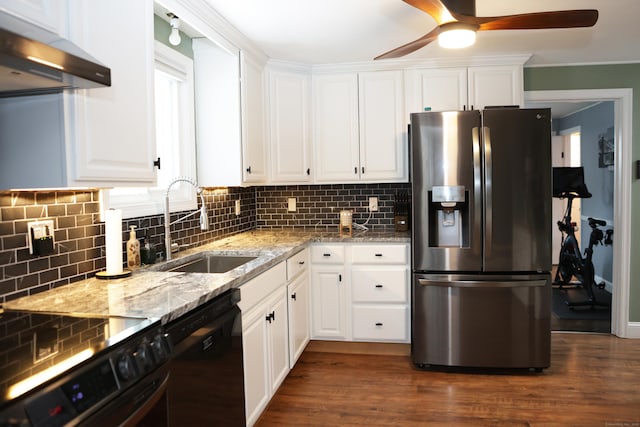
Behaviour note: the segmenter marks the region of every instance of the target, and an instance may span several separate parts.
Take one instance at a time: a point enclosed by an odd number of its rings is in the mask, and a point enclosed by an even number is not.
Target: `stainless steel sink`
[[[174,272],[216,273],[223,273],[232,270],[257,258],[252,256],[215,255],[207,255],[191,260],[168,270]]]

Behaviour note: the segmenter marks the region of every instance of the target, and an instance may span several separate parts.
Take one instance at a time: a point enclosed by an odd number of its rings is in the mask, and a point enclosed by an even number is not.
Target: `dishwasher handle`
[[[201,324],[201,318],[195,318],[191,323],[188,314],[181,324],[171,325],[167,326],[166,331],[173,344],[173,353],[175,357],[179,356],[188,351],[199,351],[204,352],[213,350],[217,350],[222,346],[216,345],[222,341],[226,342],[230,341],[231,335],[236,317],[240,315],[240,310],[237,306],[209,320],[209,323]]]

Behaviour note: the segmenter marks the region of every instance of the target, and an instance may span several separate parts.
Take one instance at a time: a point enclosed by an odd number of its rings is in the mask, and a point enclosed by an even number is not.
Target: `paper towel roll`
[[[106,256],[106,275],[119,274],[123,273],[122,219],[122,211],[118,209],[108,209],[105,213],[105,234]]]

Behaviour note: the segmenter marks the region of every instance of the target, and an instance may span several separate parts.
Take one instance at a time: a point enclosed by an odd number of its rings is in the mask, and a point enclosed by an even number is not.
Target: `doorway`
[[[560,130],[557,135],[552,135],[552,167],[577,167],[582,166],[581,155],[581,136],[580,127],[575,127],[568,129]],[[556,198],[552,198],[552,259],[554,264],[558,262],[561,243],[562,234],[556,224],[563,216],[567,206],[566,200]],[[580,199],[574,199],[572,207],[572,221],[579,225],[581,216],[581,203]],[[575,235],[581,246],[580,232]],[[554,104],[551,104],[552,109]]]
[[[613,281],[615,288],[612,298],[612,312],[611,333],[623,337],[634,337],[640,334],[628,321],[629,303],[630,270],[631,190],[631,163],[623,160],[631,158],[632,89],[586,89],[582,90],[530,91],[525,93],[526,104],[534,103],[539,105],[543,103],[564,102],[588,102],[613,101],[615,113],[614,123],[616,147],[614,155],[613,175],[615,184],[613,199],[614,212],[613,217],[617,232],[613,244]]]

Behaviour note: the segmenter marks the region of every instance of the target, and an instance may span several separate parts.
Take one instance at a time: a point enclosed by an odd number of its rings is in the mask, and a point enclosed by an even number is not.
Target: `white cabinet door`
[[[290,368],[292,368],[302,353],[310,338],[309,311],[309,279],[308,274],[306,271],[288,286],[289,328],[289,354]]]
[[[264,71],[262,66],[242,52],[241,56],[242,92],[241,102],[242,108],[242,132],[243,166],[243,180],[247,183],[260,183],[265,182],[267,176],[266,169],[267,160],[266,155],[264,106]]]
[[[428,108],[432,111],[455,111],[462,110],[467,105],[467,68],[435,68],[433,69],[413,69],[405,71],[406,85],[405,89],[407,114],[424,111]]]
[[[309,114],[310,92],[310,79],[308,75],[298,73],[270,70],[268,74],[269,88],[268,116],[270,147],[270,163],[271,183],[307,183],[311,181],[310,151],[309,144]]]
[[[337,339],[340,340],[346,339],[348,335],[347,326],[347,298],[346,281],[344,281],[344,268],[341,266],[314,266],[312,268],[312,334],[313,338]]]
[[[247,425],[252,425],[256,422],[262,411],[266,406],[270,398],[268,344],[268,324],[264,317],[268,307],[260,305],[247,316],[243,315],[243,354],[245,394],[245,409]]]
[[[357,73],[344,73],[342,74],[318,75],[313,76],[313,111],[315,178],[317,183],[338,182],[352,182],[358,180],[360,163],[359,158],[358,101],[358,86]]]
[[[482,109],[488,106],[523,105],[524,92],[523,85],[523,75],[522,66],[515,65],[511,66],[486,66],[470,67],[468,70],[468,89],[469,95],[468,104],[475,109]]]
[[[481,66],[448,68],[414,69],[405,71],[406,83],[406,103],[407,113],[420,112],[429,107],[432,111],[456,111],[466,109],[482,109],[488,106],[522,105],[524,93],[523,88],[522,65],[495,65],[493,66]]]
[[[373,182],[388,181],[407,181],[407,167],[406,163],[407,152],[405,119],[404,115],[403,76],[402,71],[376,71],[359,73],[359,89],[360,177],[361,181]]]
[[[0,10],[8,12],[12,15],[52,32],[57,34],[61,33],[64,26],[64,21],[67,9],[67,0],[0,0]]]
[[[65,93],[65,117],[67,124],[69,152],[67,158],[72,167],[71,178],[78,185],[91,185],[95,183],[122,185],[155,185],[156,175],[153,164],[155,157],[154,86],[154,50],[153,1],[147,0],[132,2],[125,0],[114,0],[107,2],[73,2],[69,15],[69,39],[111,69],[112,87]]]
[[[275,394],[278,388],[284,380],[289,371],[289,363],[288,318],[286,290],[287,289],[283,288],[275,292],[275,293],[269,304],[268,312],[264,316],[269,318],[268,323],[269,345],[269,367],[270,375],[271,395]]]
[[[204,37],[191,41],[194,50],[195,86],[198,92],[195,98],[197,161],[198,184],[205,187],[234,186],[242,185],[243,170],[242,165],[240,87],[239,51],[229,52]]]

